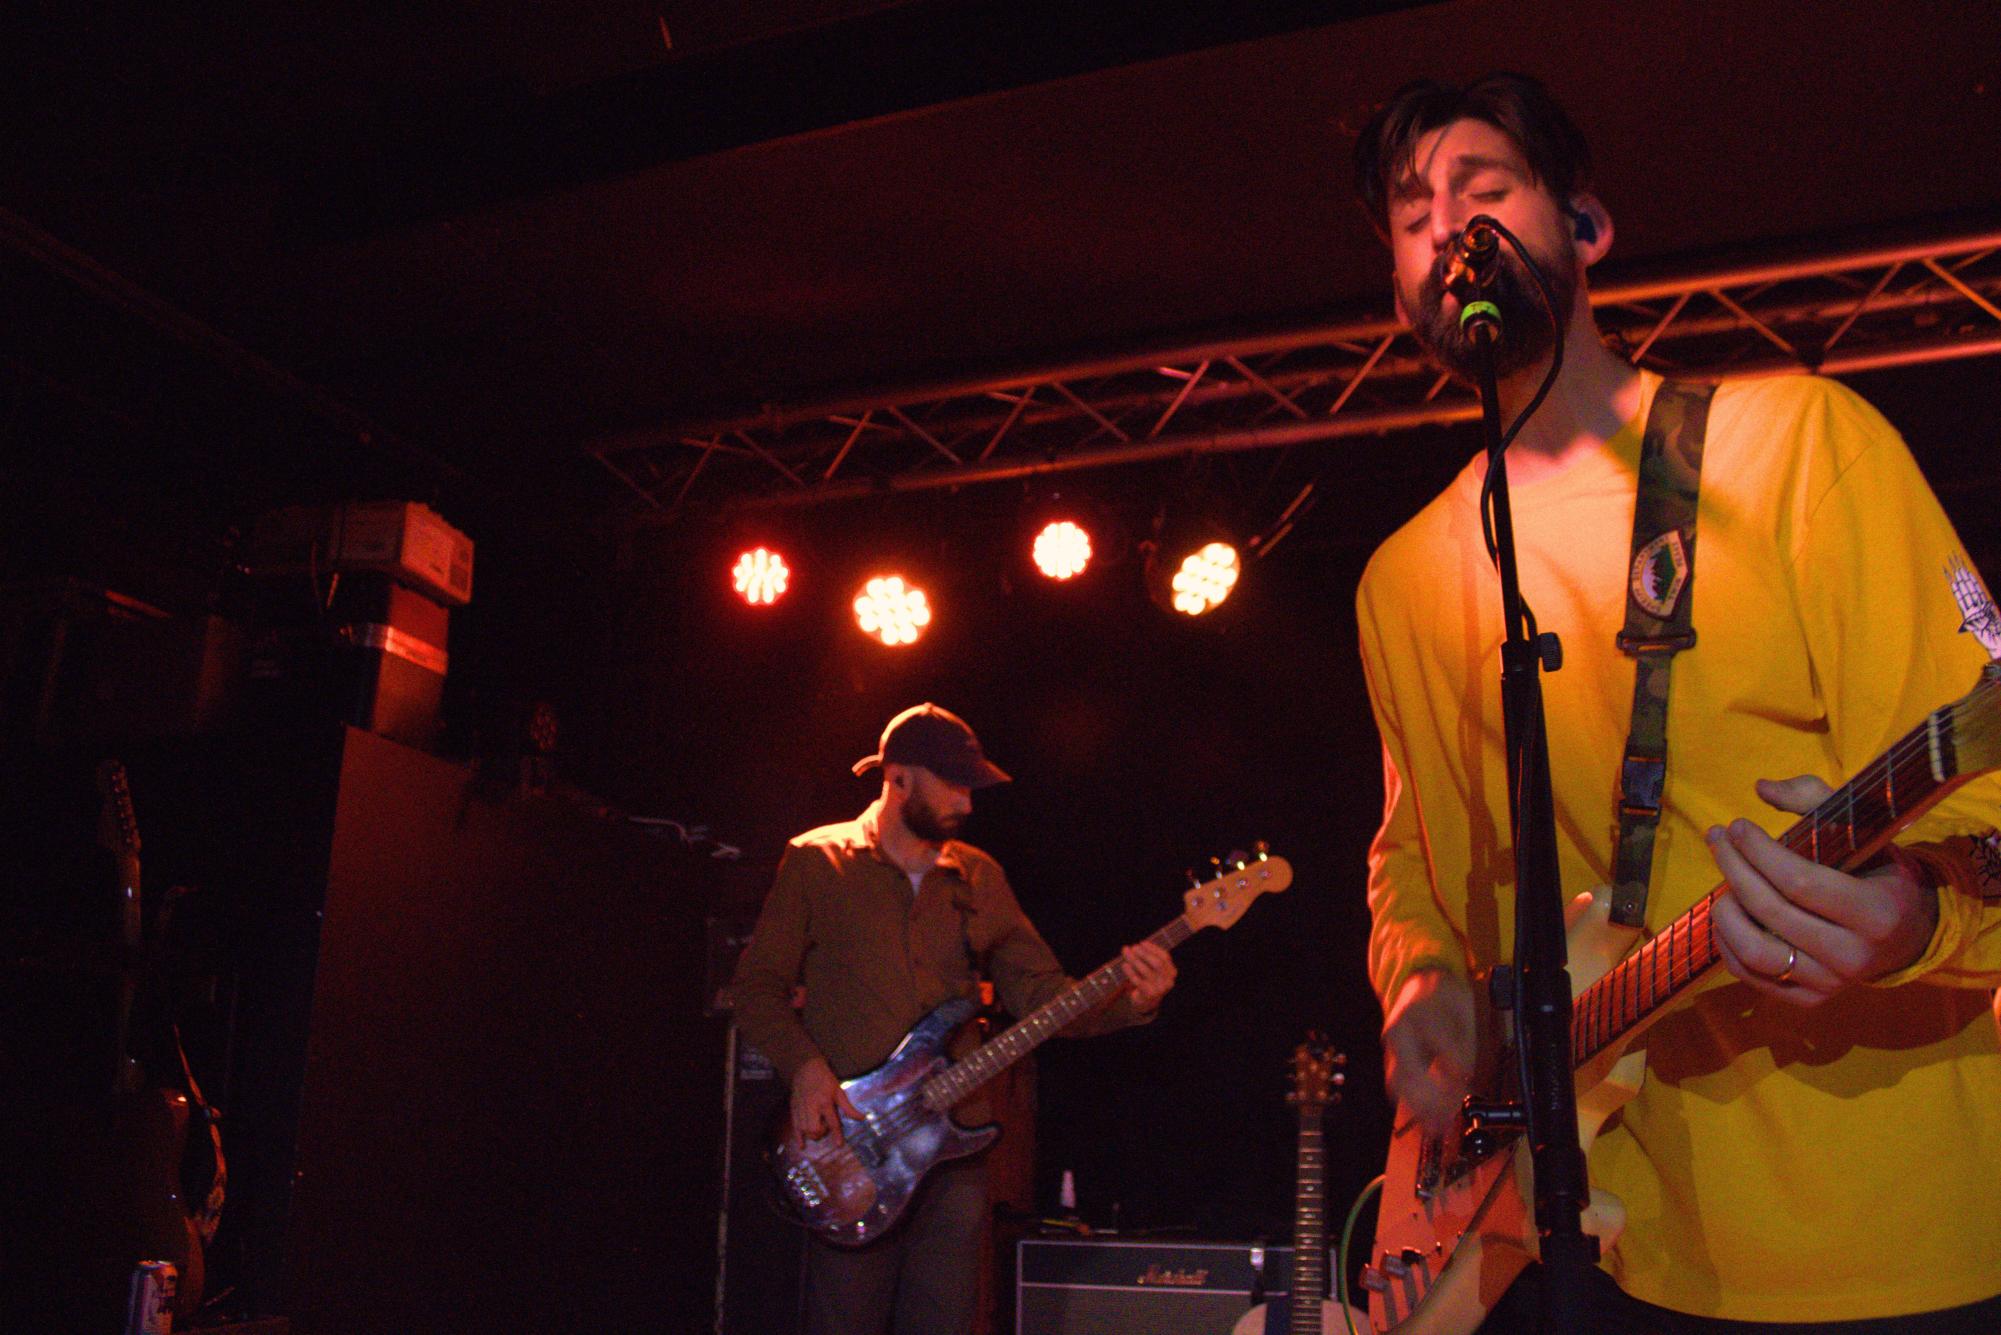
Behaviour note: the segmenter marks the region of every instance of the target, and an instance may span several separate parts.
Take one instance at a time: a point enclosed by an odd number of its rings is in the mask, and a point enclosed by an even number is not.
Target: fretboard
[[[1081,980],[955,1064],[927,1080],[920,1089],[923,1102],[934,1111],[944,1111],[960,1102],[1020,1059],[1115,994],[1127,982],[1123,958],[1116,958]],[[1147,939],[1171,951],[1195,931],[1183,916],[1174,920]]]
[[[1322,1335],[1320,1300],[1327,1294],[1323,1109],[1316,1105],[1301,1105],[1289,1326],[1288,1335]]]
[[[1991,669],[1969,695],[1934,712],[1779,838],[1785,847],[1822,865],[1849,871],[1875,855],[1897,833],[1973,773],[1960,773],[1960,744],[1971,734],[1985,744],[1995,725],[1998,679]],[[1720,961],[1710,916],[1721,886],[1644,943],[1575,999],[1572,1024],[1573,1062],[1579,1066],[1638,1027]]]

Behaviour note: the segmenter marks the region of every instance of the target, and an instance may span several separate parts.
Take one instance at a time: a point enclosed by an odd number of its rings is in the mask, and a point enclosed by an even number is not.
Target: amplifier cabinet
[[[1024,1239],[1018,1244],[1016,1335],[1227,1335],[1252,1303],[1285,1294],[1290,1283],[1292,1248],[1241,1243],[1043,1239]]]

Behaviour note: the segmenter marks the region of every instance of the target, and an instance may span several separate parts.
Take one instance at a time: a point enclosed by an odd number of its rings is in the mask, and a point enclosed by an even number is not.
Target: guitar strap
[[[1630,730],[1620,769],[1611,920],[1624,926],[1643,927],[1666,772],[1666,732],[1671,666],[1674,655],[1696,643],[1691,618],[1699,480],[1713,383],[1663,381],[1656,393],[1644,428],[1636,496],[1624,626],[1616,638],[1618,650],[1637,660]]]

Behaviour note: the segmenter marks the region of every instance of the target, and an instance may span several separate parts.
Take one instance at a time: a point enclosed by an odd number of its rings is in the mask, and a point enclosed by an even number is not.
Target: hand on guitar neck
[[[1815,1007],[1845,990],[1905,969],[1923,954],[1938,927],[1939,899],[1910,855],[1891,844],[1882,863],[1854,874],[1818,863],[1791,850],[1746,819],[1707,832],[1711,851],[1730,888],[1717,899],[1712,918],[1724,967],[1757,991],[1797,1005]],[[1775,808],[1794,814],[1810,813],[1833,796],[1833,789],[1817,778],[1806,776],[1784,781],[1760,780],[1758,794]]]

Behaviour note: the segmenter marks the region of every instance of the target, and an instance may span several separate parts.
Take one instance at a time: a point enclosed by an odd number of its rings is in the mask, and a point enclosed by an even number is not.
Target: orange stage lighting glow
[[[1050,523],[1039,532],[1033,543],[1033,559],[1040,571],[1050,579],[1060,581],[1071,579],[1085,569],[1093,555],[1089,535],[1077,524],[1067,519]]]
[[[1190,616],[1201,615],[1217,606],[1229,596],[1240,575],[1239,557],[1235,548],[1227,543],[1212,542],[1186,558],[1171,581],[1173,608]]]
[[[732,573],[735,591],[748,603],[754,606],[769,606],[785,593],[790,572],[782,556],[761,546],[742,553]]]
[[[906,585],[901,577],[891,576],[871,578],[854,601],[857,622],[863,632],[891,647],[913,644],[933,617],[925,593],[921,589]]]

